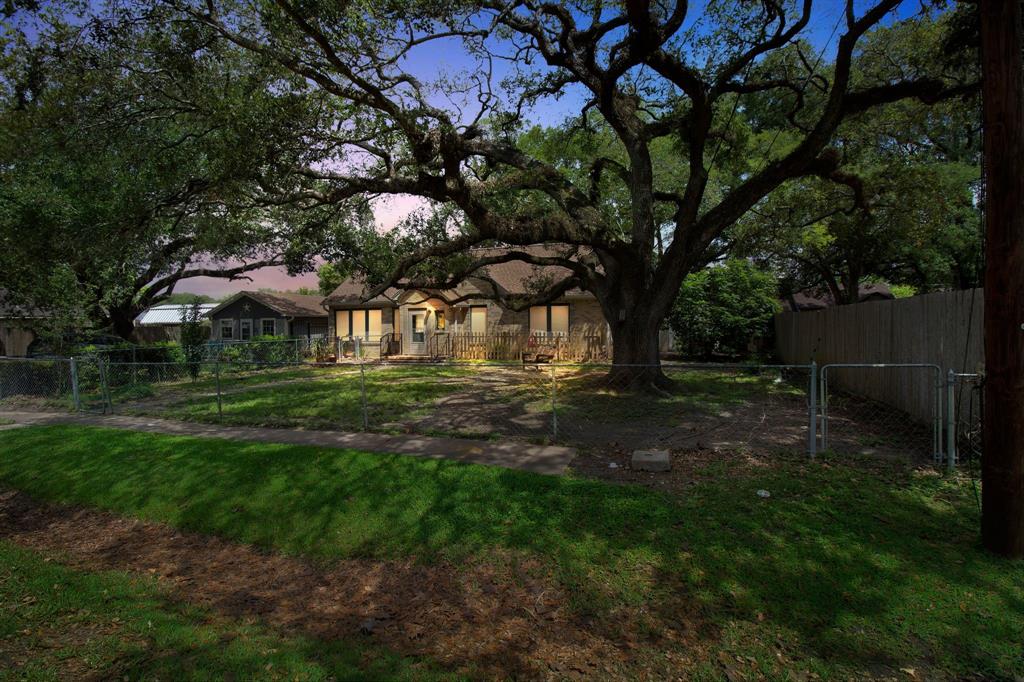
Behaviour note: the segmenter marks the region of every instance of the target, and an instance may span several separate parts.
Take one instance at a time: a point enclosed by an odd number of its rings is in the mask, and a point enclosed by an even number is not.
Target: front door
[[[427,351],[426,336],[426,310],[422,309],[414,309],[410,311],[410,330],[409,353],[415,355],[425,355]]]

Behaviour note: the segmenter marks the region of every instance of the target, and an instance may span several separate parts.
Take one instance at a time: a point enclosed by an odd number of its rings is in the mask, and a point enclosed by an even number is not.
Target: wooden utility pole
[[[983,433],[984,451],[982,466],[983,499],[982,506],[982,538],[987,550],[1009,557],[1024,557],[1024,65],[1022,61],[1022,0],[980,0],[983,85],[984,146],[986,183],[986,252],[984,341],[986,374]]]

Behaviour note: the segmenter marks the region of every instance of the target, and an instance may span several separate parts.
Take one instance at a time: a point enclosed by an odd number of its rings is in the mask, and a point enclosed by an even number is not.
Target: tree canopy
[[[329,236],[329,225],[319,214],[284,218],[282,210],[254,201],[260,183],[279,163],[289,167],[297,161],[288,152],[292,126],[306,115],[302,98],[272,90],[282,71],[255,64],[244,51],[210,46],[209,38],[170,21],[164,7],[139,15],[42,16],[34,29],[40,35],[29,41],[26,29],[10,31],[0,69],[0,260],[5,286],[15,296],[47,308],[58,298],[57,285],[76,295],[76,305],[100,326],[107,325],[127,338],[135,316],[148,306],[168,300],[178,283],[193,276],[238,277],[265,265],[285,265],[297,271],[308,270],[310,260]],[[57,281],[47,275],[60,267],[72,275]]]
[[[788,182],[813,178],[857,189],[858,181],[839,142],[843,128],[903,101],[933,105],[975,93],[978,81],[970,60],[949,52],[950,14],[901,0],[848,1],[841,12],[824,12],[811,1],[708,2],[699,13],[685,2],[631,0],[623,5],[596,0],[543,4],[520,0],[377,2],[166,0],[152,4],[119,3],[107,32],[129,27],[124,39],[146,46],[134,58],[146,68],[126,71],[135,101],[174,111],[170,133],[164,116],[143,116],[138,124],[162,151],[170,138],[203,160],[203,173],[193,173],[194,157],[171,163],[171,174],[156,173],[175,199],[189,196],[195,174],[205,179],[191,211],[158,210],[163,226],[187,219],[203,252],[224,258],[254,257],[256,244],[287,259],[317,249],[331,262],[356,262],[379,291],[390,285],[445,288],[500,261],[564,266],[568,277],[538,282],[528,295],[492,294],[516,309],[552,300],[575,287],[595,294],[612,329],[616,364],[658,364],[656,335],[685,277],[731,249],[730,228]],[[419,196],[427,208],[392,235],[366,228],[368,201],[393,194]],[[569,101],[565,123],[530,129],[543,106],[562,97]],[[474,259],[467,250],[476,245],[507,245],[506,253]],[[157,270],[188,273],[197,254],[193,252]],[[147,260],[134,268],[135,280],[163,283]],[[542,256],[521,247],[541,242],[555,246]],[[424,63],[426,54],[445,54],[441,69]],[[835,23],[828,40],[810,30]],[[131,108],[117,111],[116,121],[133,120]],[[200,83],[164,78],[182,71]],[[133,243],[174,243],[168,236]],[[223,234],[253,237],[223,241]],[[75,176],[96,177],[113,168]]]

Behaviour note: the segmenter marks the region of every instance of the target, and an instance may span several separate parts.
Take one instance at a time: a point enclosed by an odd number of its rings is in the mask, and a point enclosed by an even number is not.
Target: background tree
[[[227,42],[286,69],[303,80],[294,90],[331,109],[292,176],[305,182],[268,192],[267,199],[320,207],[366,195],[411,194],[459,213],[442,238],[419,242],[411,254],[401,257],[371,295],[389,285],[446,287],[503,259],[562,266],[571,274],[559,281],[539,283],[531,294],[504,301],[516,309],[551,300],[576,286],[595,294],[612,329],[615,364],[658,364],[657,332],[686,275],[706,264],[728,227],[789,179],[811,176],[842,180],[840,151],[828,145],[842,122],[908,97],[931,104],[976,89],[975,76],[948,66],[927,16],[897,22],[920,28],[915,52],[882,59],[889,47],[884,33],[877,41],[869,33],[902,4],[899,0],[880,0],[865,8],[851,0],[837,17],[835,46],[826,57],[803,41],[813,4],[709,2],[699,16],[689,17],[688,4],[634,0],[623,5],[594,1],[539,5],[529,2],[335,4],[281,0],[256,6],[224,0],[172,0],[174,7]],[[566,168],[530,152],[520,141],[521,115],[543,97],[577,93],[583,114],[571,124],[586,133],[591,116],[598,116],[616,154],[594,156],[583,168]],[[431,83],[407,68],[424,50],[462,46],[464,57],[478,62],[461,75],[445,73]],[[685,165],[665,176],[651,161],[655,145],[674,147]],[[506,255],[440,262],[475,245],[498,243],[512,247]],[[736,114],[754,101],[776,113],[746,133]],[[552,254],[541,256],[516,247],[541,242],[559,245]],[[767,141],[785,120],[779,145]],[[648,378],[661,384],[663,376],[655,369]],[[660,257],[655,246],[660,234],[665,239]]]
[[[317,269],[318,283],[318,290],[321,295],[326,296],[330,295],[344,280],[346,276],[346,272],[332,263],[324,263]]]
[[[167,296],[162,303],[166,305],[175,304],[186,304],[196,303],[203,304],[214,303],[219,300],[215,297],[203,294],[197,294],[185,292],[177,292]]]
[[[191,303],[181,305],[181,331],[180,342],[188,371],[194,382],[199,377],[205,346],[210,337],[209,327],[203,315],[199,299],[195,298]]]
[[[25,302],[47,309],[63,294],[38,275],[61,267],[73,273],[72,288],[80,294],[83,313],[97,325],[128,339],[138,312],[168,299],[181,281],[198,276],[236,278],[265,265],[284,265],[304,271],[330,231],[321,212],[289,217],[284,210],[258,205],[252,198],[264,176],[280,162],[290,168],[295,162],[282,141],[307,114],[301,97],[275,93],[271,85],[289,74],[251,62],[249,54],[220,45],[214,54],[208,36],[173,21],[166,10],[147,8],[139,16],[114,11],[82,17],[51,11],[24,18],[35,23],[10,32],[0,63],[0,261],[4,287]]]
[[[919,291],[967,288],[980,285],[981,259],[980,213],[976,204],[980,186],[980,125],[977,104],[972,98],[925,107],[913,102],[901,102],[879,109],[874,117],[857,119],[841,126],[836,138],[851,185],[847,186],[807,177],[789,181],[740,220],[732,232],[741,252],[767,263],[778,271],[790,292],[812,287],[826,289],[839,304],[858,302],[859,285],[870,278],[908,285]]]
[[[751,355],[753,344],[770,336],[771,321],[780,308],[778,300],[778,283],[773,275],[742,259],[729,259],[724,262],[692,274],[686,278],[668,320],[676,338],[677,347],[688,356],[706,360],[725,357],[733,360]]]

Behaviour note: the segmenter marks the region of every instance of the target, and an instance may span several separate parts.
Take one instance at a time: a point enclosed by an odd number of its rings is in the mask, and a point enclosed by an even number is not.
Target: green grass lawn
[[[698,470],[698,481],[677,496],[571,477],[560,478],[451,462],[346,451],[150,435],[91,428],[35,427],[0,433],[0,482],[49,500],[85,504],[318,559],[415,556],[418,560],[487,561],[510,553],[537,558],[572,596],[573,609],[600,622],[619,607],[640,608],[664,618],[686,609],[708,621],[708,661],[686,674],[715,676],[719,658],[742,658],[760,675],[777,676],[784,670],[804,671],[835,679],[899,673],[900,668],[914,669],[920,679],[982,677],[1009,678],[1024,673],[1024,565],[993,558],[980,550],[977,537],[978,513],[969,483],[928,473],[849,465],[827,458],[814,463],[782,455],[773,465],[751,467],[738,458],[713,461]],[[759,488],[772,492],[767,500],[756,495]]]
[[[422,414],[431,402],[458,389],[458,384],[445,381],[465,375],[465,370],[441,367],[369,369],[362,380],[357,369],[346,367],[342,369],[308,368],[222,378],[221,417],[218,412],[215,390],[208,379],[193,383],[180,383],[168,388],[181,396],[169,405],[160,404],[155,411],[162,416],[181,420],[247,425],[359,430],[362,426],[362,395],[361,381],[365,380],[371,417],[375,425]],[[148,412],[146,406],[134,411]]]
[[[0,679],[146,679],[330,680],[343,679],[439,679],[443,677],[427,665],[357,641],[319,642],[304,638],[282,636],[256,624],[239,622],[172,600],[153,578],[114,572],[84,572],[47,561],[34,553],[0,541],[0,656]]]

